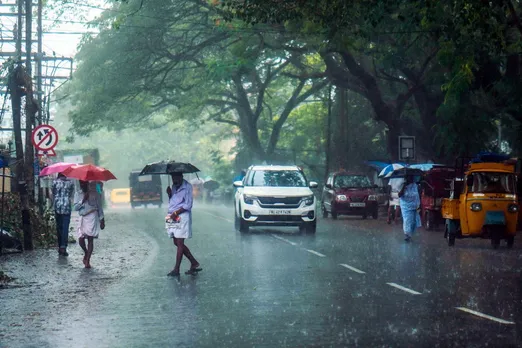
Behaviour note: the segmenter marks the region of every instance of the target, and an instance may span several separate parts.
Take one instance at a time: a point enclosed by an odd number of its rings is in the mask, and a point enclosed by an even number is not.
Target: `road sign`
[[[399,136],[399,160],[402,161],[408,161],[415,160],[416,157],[415,138],[414,136]]]
[[[58,134],[55,128],[49,125],[40,125],[33,130],[32,135],[32,142],[35,148],[38,150],[37,155],[40,156],[46,155],[49,156],[56,156],[54,149],[58,142]]]

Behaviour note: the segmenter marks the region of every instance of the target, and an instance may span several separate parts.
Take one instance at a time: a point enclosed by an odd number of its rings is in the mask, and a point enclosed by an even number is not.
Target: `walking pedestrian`
[[[403,221],[403,229],[405,236],[405,241],[409,242],[416,229],[422,226],[419,212],[420,210],[420,198],[418,186],[414,181],[414,176],[408,175],[399,193],[401,210]]]
[[[199,262],[195,259],[187,245],[185,244],[185,240],[192,237],[192,214],[191,212],[193,204],[193,189],[191,184],[187,181],[183,179],[183,173],[171,173],[172,183],[172,188],[167,186],[167,193],[169,197],[168,215],[165,217],[168,236],[173,239],[173,243],[177,247],[176,262],[173,270],[167,276],[179,276],[181,263],[184,254],[189,260],[192,266],[185,274],[195,274],[201,270]]]
[[[67,250],[68,242],[68,236],[71,217],[72,202],[74,191],[74,183],[63,174],[59,173],[57,177],[53,182],[51,190],[57,232],[58,248],[58,252],[60,256],[68,256]]]
[[[79,244],[84,253],[83,261],[85,268],[91,268],[90,260],[94,247],[94,239],[98,238],[99,232],[98,226],[102,231],[105,227],[104,211],[103,213],[101,196],[96,189],[96,184],[85,181],[80,181],[80,188],[81,190],[76,193],[74,201],[74,208],[79,212],[80,218],[79,226],[77,232],[79,240]],[[85,240],[85,239],[87,239],[87,246]]]

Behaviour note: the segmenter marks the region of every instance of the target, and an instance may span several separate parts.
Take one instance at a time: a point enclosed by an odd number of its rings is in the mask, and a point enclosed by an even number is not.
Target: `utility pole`
[[[325,173],[324,182],[326,182],[328,178],[330,169],[331,155],[331,128],[332,98],[332,85],[330,82],[328,92],[328,103],[327,107],[328,107],[327,117],[326,140],[326,154]]]
[[[19,182],[21,190],[20,195],[22,210],[22,227],[24,235],[24,246],[25,250],[33,250],[33,242],[30,217],[30,206],[34,199],[34,151],[32,143],[32,130],[34,121],[35,105],[33,95],[32,68],[32,0],[25,0],[26,30],[25,44],[26,50],[25,70],[22,76],[26,94],[25,99],[26,132],[25,133],[25,170]]]

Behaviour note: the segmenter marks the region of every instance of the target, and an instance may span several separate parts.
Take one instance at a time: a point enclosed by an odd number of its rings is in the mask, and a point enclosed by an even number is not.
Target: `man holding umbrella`
[[[191,262],[191,268],[185,273],[193,275],[202,270],[198,261],[194,258],[189,249],[185,244],[185,239],[192,237],[192,216],[191,212],[193,203],[193,189],[191,184],[187,181],[183,179],[183,173],[195,173],[201,171],[190,163],[186,163],[173,161],[161,161],[148,164],[141,170],[140,175],[167,174],[171,176],[173,182],[172,187],[167,187],[167,193],[169,198],[168,213],[165,218],[166,222],[166,228],[168,236],[173,239],[173,243],[177,247],[176,262],[173,270],[167,276],[179,276],[181,262],[184,254]]]
[[[177,247],[176,262],[173,270],[167,274],[170,276],[179,276],[181,262],[184,254],[190,261],[192,266],[185,274],[195,274],[201,270],[199,262],[195,259],[190,250],[185,243],[185,239],[192,237],[192,216],[191,211],[193,203],[192,186],[188,181],[184,180],[182,172],[171,173],[172,183],[172,188],[168,187],[167,192],[169,199],[168,213],[166,217],[167,225],[167,232],[170,238],[172,238],[175,246]]]

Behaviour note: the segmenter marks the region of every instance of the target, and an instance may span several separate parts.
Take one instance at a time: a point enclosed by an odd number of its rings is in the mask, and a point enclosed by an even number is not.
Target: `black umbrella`
[[[189,163],[178,162],[172,161],[159,161],[161,162],[156,162],[148,164],[143,168],[139,175],[160,174],[183,173],[195,173],[201,171],[196,167]]]

